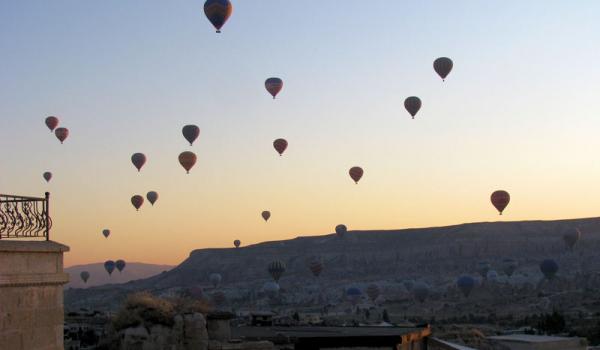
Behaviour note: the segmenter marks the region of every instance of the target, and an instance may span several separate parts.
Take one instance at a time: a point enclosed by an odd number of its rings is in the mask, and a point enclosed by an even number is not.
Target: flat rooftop
[[[314,326],[298,327],[249,327],[232,327],[232,338],[250,341],[268,340],[278,344],[296,344],[296,349],[330,347],[355,347],[368,345],[394,348],[396,344],[408,343],[412,341],[418,341],[431,334],[430,326],[416,327],[319,327]]]
[[[516,334],[511,335],[507,335],[495,336],[486,337],[489,339],[506,341],[528,343],[542,343],[559,342],[572,341],[574,340],[579,341],[579,338],[567,337],[563,337],[540,335]]]

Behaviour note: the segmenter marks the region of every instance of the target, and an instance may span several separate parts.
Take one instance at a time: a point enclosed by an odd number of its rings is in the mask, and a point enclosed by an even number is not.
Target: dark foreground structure
[[[431,334],[431,328],[426,325],[422,327],[242,327],[232,328],[232,338],[247,341],[258,341],[265,340],[270,341],[277,345],[291,344],[295,350],[315,350],[329,348],[350,348],[354,347],[383,348],[398,350],[428,350],[428,338]]]

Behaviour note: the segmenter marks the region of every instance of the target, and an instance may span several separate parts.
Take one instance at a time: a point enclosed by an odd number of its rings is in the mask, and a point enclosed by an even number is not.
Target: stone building
[[[63,285],[68,282],[68,275],[63,270],[63,253],[69,250],[67,246],[51,241],[32,241],[10,240],[0,239],[0,349],[21,350],[39,349],[44,350],[63,349],[63,322],[64,318],[63,301]]]

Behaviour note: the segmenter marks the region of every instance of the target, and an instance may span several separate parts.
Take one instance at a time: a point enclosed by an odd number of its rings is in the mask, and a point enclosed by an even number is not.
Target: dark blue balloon
[[[470,276],[466,275],[462,275],[464,276],[459,277],[457,281],[457,285],[465,297],[468,297],[470,293],[475,286],[475,279]]]
[[[540,265],[540,269],[541,271],[547,279],[551,279],[554,278],[559,269],[557,262],[552,259],[545,259]]]

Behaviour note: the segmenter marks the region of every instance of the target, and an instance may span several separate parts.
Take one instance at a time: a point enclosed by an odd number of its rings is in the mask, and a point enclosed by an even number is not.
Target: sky
[[[0,193],[39,196],[49,190],[54,224],[50,238],[72,247],[64,260],[66,265],[121,259],[151,263],[178,264],[195,248],[230,247],[235,238],[244,244],[331,233],[338,223],[359,230],[439,226],[477,221],[555,219],[598,216],[600,205],[600,162],[598,158],[600,119],[600,45],[599,1],[527,1],[318,1],[233,0],[233,14],[218,35],[203,14],[203,1],[29,0],[0,2]],[[62,146],[43,123],[47,115],[56,115],[71,134]],[[497,188],[511,192],[511,201],[503,216],[498,216],[488,197]],[[433,71],[432,61],[442,55],[453,59],[455,68],[444,83]],[[130,196],[156,190],[161,197],[153,207],[146,203],[137,213],[130,203]],[[188,149],[198,154],[198,162],[188,176],[178,163],[177,154]],[[264,79],[273,76],[283,78],[284,88],[274,101],[264,88]],[[403,107],[405,97],[419,95],[424,105],[413,121]],[[180,134],[184,124],[197,124],[202,132],[191,148]],[[139,174],[129,160],[134,152],[144,152],[149,159]],[[290,144],[281,158],[272,147],[273,140],[283,136]],[[358,164],[366,172],[357,186],[348,175],[348,169]],[[265,224],[259,213],[270,209],[271,219]],[[41,178],[45,170],[55,175],[49,184]],[[113,232],[107,240],[100,233],[105,227]]]

